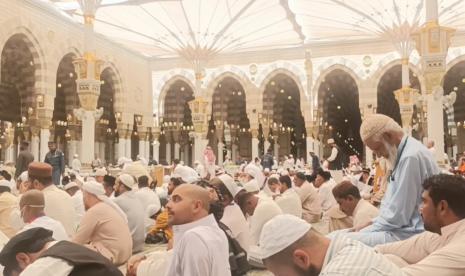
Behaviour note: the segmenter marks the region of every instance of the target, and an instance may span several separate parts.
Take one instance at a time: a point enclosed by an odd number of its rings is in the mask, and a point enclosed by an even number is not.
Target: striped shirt
[[[402,275],[401,270],[385,257],[381,254],[375,252],[372,248],[368,247],[360,242],[343,237],[343,235],[337,235],[331,242],[325,257],[320,276],[332,275],[333,276],[345,275],[384,276],[393,276]]]

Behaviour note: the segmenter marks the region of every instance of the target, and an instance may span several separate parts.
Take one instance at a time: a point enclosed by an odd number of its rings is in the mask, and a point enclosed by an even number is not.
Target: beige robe
[[[117,211],[107,204],[102,202],[101,202],[88,209],[82,218],[79,228],[72,241],[82,245],[86,245],[92,249],[97,251],[117,265],[120,265],[126,262],[132,254],[132,239],[128,225]]]
[[[17,231],[12,227],[11,222],[11,213],[13,209],[17,208],[18,204],[18,200],[15,196],[8,192],[4,192],[0,194],[0,231],[4,233],[6,236],[10,238],[15,235]]]
[[[46,215],[60,222],[61,222],[67,233],[71,238],[75,232],[75,227],[76,219],[77,215],[75,210],[73,200],[69,194],[52,184],[48,186],[42,190],[45,200],[45,206],[44,210]]]
[[[427,231],[423,233],[416,235],[406,240],[376,246],[375,249],[379,252],[385,254],[398,265],[402,267],[403,275],[416,276],[414,275],[425,276],[435,276],[439,275],[456,276],[461,276],[465,275],[465,219],[441,228],[441,235]]]
[[[318,190],[309,182],[305,181],[302,186],[296,189],[296,190],[300,197],[302,205],[302,218],[310,223],[318,222],[320,220],[322,211],[321,205],[321,201],[319,197]]]

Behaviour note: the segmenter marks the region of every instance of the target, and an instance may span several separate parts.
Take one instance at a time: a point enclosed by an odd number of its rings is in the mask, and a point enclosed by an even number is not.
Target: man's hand
[[[137,274],[137,269],[140,262],[146,259],[145,255],[135,255],[137,256],[133,256],[128,260],[127,267],[127,271],[126,276],[136,276]]]

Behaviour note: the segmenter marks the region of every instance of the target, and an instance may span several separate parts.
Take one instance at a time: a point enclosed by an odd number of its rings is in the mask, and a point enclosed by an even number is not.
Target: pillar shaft
[[[40,160],[37,160],[43,162],[45,159],[45,157],[49,150],[48,147],[48,142],[50,138],[50,133],[49,129],[41,129],[40,132]],[[92,143],[93,145],[93,142]]]

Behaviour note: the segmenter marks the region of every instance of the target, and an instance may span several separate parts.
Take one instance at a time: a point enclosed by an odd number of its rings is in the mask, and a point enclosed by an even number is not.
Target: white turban
[[[100,200],[115,209],[122,218],[127,222],[127,217],[126,215],[119,206],[105,195],[105,191],[102,184],[99,183],[95,181],[88,181],[83,184],[82,188],[84,191],[94,195]]]
[[[71,182],[69,183],[64,186],[64,190],[67,190],[74,187],[79,187],[77,183],[75,182]]]
[[[260,191],[260,188],[256,180],[254,179],[253,179],[248,182],[244,184],[244,189],[248,192],[256,192]]]
[[[397,124],[393,119],[385,115],[381,114],[375,114],[368,116],[362,123],[360,129],[360,134],[362,141],[365,141],[374,135],[383,133],[386,129],[387,126],[392,123]]]
[[[200,180],[200,178],[197,172],[193,169],[189,167],[181,165],[177,165],[173,173],[173,177],[178,177],[182,178],[182,180],[187,182],[188,183],[193,183],[199,180]]]
[[[244,169],[244,172],[248,174],[253,177],[256,181],[259,188],[263,185],[265,180],[265,176],[262,172],[261,169],[254,164],[253,163],[249,163]]]
[[[233,197],[234,198],[238,193],[241,189],[241,188],[237,186],[237,185],[232,177],[226,174],[223,174],[218,177],[222,182]]]
[[[28,179],[28,171],[26,171],[22,172],[19,176],[19,180],[20,178],[21,183],[26,182]]]

